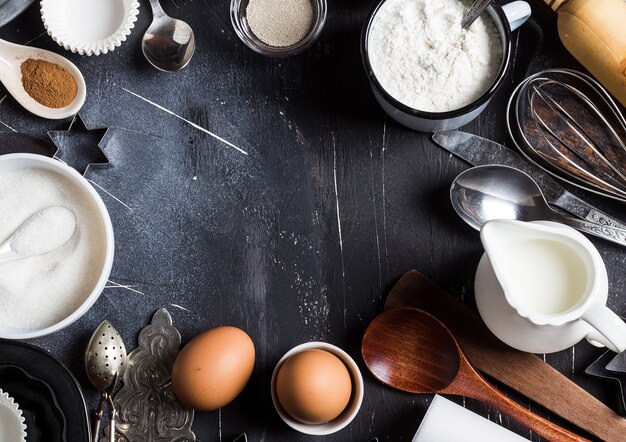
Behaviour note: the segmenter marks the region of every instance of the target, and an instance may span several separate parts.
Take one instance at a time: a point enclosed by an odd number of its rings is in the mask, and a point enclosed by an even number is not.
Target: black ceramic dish
[[[27,427],[27,442],[89,442],[90,438],[88,416],[83,395],[75,378],[62,363],[48,353],[34,346],[24,343],[0,339],[0,388],[14,398],[23,412]]]
[[[376,77],[371,66],[368,46],[369,42],[369,34],[376,15],[381,7],[388,0],[381,0],[374,7],[368,16],[361,35],[361,53],[364,67],[374,94],[378,102],[389,115],[401,124],[415,130],[429,132],[455,129],[467,123],[478,116],[487,105],[504,80],[511,67],[513,59],[511,52],[512,30],[506,13],[495,1],[485,11],[493,20],[500,35],[503,53],[500,68],[492,85],[479,97],[471,103],[459,109],[446,112],[428,112],[414,109],[400,102],[386,92]],[[514,17],[513,23],[522,22],[528,17],[521,19]]]

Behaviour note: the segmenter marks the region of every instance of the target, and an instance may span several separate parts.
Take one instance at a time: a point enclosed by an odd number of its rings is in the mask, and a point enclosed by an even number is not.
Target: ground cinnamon
[[[21,64],[22,84],[27,93],[34,99],[46,107],[55,108],[61,108],[67,106],[73,102],[77,94],[77,84],[73,75],[65,68],[57,64],[38,59],[29,58]]]

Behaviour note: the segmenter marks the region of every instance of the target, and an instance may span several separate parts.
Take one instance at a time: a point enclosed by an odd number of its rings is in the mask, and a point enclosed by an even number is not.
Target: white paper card
[[[413,439],[413,442],[484,442],[488,441],[507,442],[528,442],[524,438],[450,401],[439,395],[435,395],[432,403],[427,411],[425,416]]]

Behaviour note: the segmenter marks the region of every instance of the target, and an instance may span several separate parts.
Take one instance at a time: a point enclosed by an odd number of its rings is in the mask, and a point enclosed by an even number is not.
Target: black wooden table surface
[[[312,440],[288,428],[273,410],[268,386],[274,365],[289,348],[310,340],[323,340],[345,348],[360,365],[365,381],[365,395],[361,411],[349,427],[322,440],[411,440],[432,397],[399,393],[376,382],[363,365],[359,346],[364,329],[381,308],[390,287],[409,269],[419,270],[473,307],[473,277],[482,250],[478,235],[454,214],[447,194],[451,182],[467,165],[433,144],[427,134],[413,132],[388,119],[373,98],[362,67],[359,50],[360,30],[373,1],[330,0],[328,22],[319,42],[303,54],[284,60],[263,58],[241,44],[230,25],[228,0],[181,0],[179,6],[164,0],[165,11],[192,24],[198,46],[189,67],[178,73],[159,73],[141,55],[140,40],[152,17],[147,2],[142,1],[138,20],[129,39],[112,53],[92,58],[69,53],[58,47],[44,31],[36,4],[0,30],[0,38],[53,50],[70,58],[84,73],[89,92],[81,114],[88,127],[111,127],[103,146],[112,166],[90,169],[85,175],[97,185],[113,221],[116,243],[111,282],[90,312],[65,330],[31,342],[61,358],[80,381],[92,409],[97,398],[82,369],[83,352],[91,332],[105,318],[119,329],[129,349],[135,348],[137,335],[159,307],[167,307],[185,342],[203,330],[228,323],[246,330],[255,342],[257,357],[254,374],[246,389],[234,402],[219,411],[196,414],[193,430],[200,441],[229,441],[244,431],[251,441]],[[515,71],[483,114],[463,129],[511,146],[505,130],[504,107],[510,91],[525,74],[553,66],[581,68],[556,38],[556,17],[541,1],[531,0],[534,17],[514,35]],[[582,371],[603,351],[584,342],[571,349],[545,356],[546,361],[615,409],[616,395],[611,386],[586,377]],[[71,120],[47,121],[28,114],[10,96],[0,101],[0,129],[45,135],[46,131],[67,129]],[[609,306],[625,315],[625,250],[591,237],[607,264],[610,283]],[[469,408],[535,441],[540,439],[493,410],[469,400],[455,399]],[[587,200],[624,220],[624,206],[585,194]],[[507,393],[535,412],[553,419],[543,409],[504,388]]]

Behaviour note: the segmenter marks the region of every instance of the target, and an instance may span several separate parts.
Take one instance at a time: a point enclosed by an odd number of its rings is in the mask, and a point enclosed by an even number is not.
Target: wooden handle
[[[477,369],[520,393],[601,440],[610,441],[623,440],[626,430],[626,420],[552,367],[534,355],[515,350],[499,341],[487,328],[478,315],[419,272],[413,270],[404,275],[392,289],[385,303],[385,310],[400,307],[416,307],[431,313],[451,330],[468,358]]]
[[[460,371],[462,374],[447,388],[456,394],[460,394],[481,401],[502,412],[534,432],[552,442],[590,442],[589,440],[579,436],[537,415],[510,399],[494,387],[474,370],[465,357],[461,354],[461,367]]]
[[[622,105],[626,106],[626,33],[623,28],[626,21],[626,2],[622,0],[605,0],[599,1],[577,0],[570,0],[565,3],[558,5],[558,13],[557,26],[560,39],[569,52],[597,78],[599,82],[613,94]]]
[[[564,4],[567,0],[544,0],[545,3],[549,6],[555,11]]]

